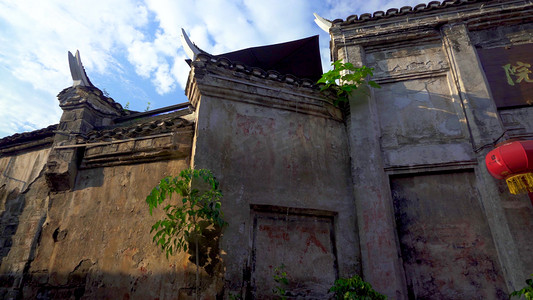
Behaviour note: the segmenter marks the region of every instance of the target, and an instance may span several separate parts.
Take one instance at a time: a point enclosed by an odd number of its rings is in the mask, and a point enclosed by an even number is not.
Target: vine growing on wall
[[[166,215],[151,227],[151,233],[154,233],[153,240],[166,255],[167,259],[169,255],[190,249],[192,241],[195,245],[196,283],[196,296],[198,300],[199,274],[199,247],[198,242],[202,229],[201,223],[207,222],[222,228],[226,223],[221,210],[221,202],[222,194],[219,188],[219,184],[211,171],[204,169],[195,170],[187,169],[180,172],[179,176],[163,178],[157,186],[153,188],[151,192],[146,198],[151,216],[152,211],[176,193],[180,198],[177,204],[169,203],[162,208]]]
[[[362,85],[366,84],[375,88],[380,88],[380,86],[375,82],[371,80],[367,80],[366,78],[373,75],[373,69],[365,66],[358,68],[351,63],[343,63],[340,59],[332,63],[333,69],[323,74],[321,78],[316,82],[319,84],[323,84],[320,89],[322,91],[328,91],[333,93],[336,97],[333,104],[337,106],[341,103],[348,102],[349,97],[352,92]]]

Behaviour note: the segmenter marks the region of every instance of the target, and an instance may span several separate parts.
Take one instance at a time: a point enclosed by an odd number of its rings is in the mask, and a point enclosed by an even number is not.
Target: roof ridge
[[[319,88],[315,81],[307,78],[300,78],[291,74],[281,74],[280,72],[273,70],[268,70],[266,71],[258,67],[252,67],[238,61],[232,61],[229,59],[222,56],[217,57],[207,53],[199,53],[195,61],[200,61],[218,67],[220,67],[249,75],[259,78],[285,83],[296,86],[314,89]]]
[[[36,138],[46,137],[49,136],[53,136],[58,127],[58,124],[54,124],[47,127],[31,131],[19,133],[14,134],[0,139],[0,148],[4,148],[14,144],[28,142]]]
[[[148,120],[141,120],[141,122],[130,124],[123,124],[125,125],[111,128],[99,127],[101,128],[96,128],[87,134],[87,142],[91,143],[92,142],[108,139],[120,140],[150,134],[154,132],[160,133],[161,132],[167,132],[179,127],[184,127],[193,124],[194,122],[190,120],[184,119],[184,115],[172,113],[170,113],[163,118]]]
[[[358,15],[352,15],[348,16],[345,20],[339,19],[331,20],[332,24],[336,24],[345,25],[375,20],[408,14],[412,14],[421,12],[425,12],[436,9],[441,9],[452,6],[458,6],[478,2],[484,2],[490,0],[445,0],[443,1],[431,1],[427,4],[423,3],[418,4],[413,7],[409,6],[404,6],[400,8],[389,8],[386,12],[380,11],[376,11],[373,13],[365,13]]]

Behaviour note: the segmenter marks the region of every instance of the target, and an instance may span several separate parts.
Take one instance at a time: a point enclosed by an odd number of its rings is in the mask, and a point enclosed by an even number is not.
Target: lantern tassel
[[[525,173],[521,174],[517,174],[507,178],[506,180],[510,193],[512,194],[533,193],[533,173]]]

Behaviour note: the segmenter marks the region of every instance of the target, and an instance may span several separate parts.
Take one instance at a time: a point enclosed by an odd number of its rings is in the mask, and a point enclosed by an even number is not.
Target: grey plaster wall
[[[6,197],[15,190],[18,189],[18,193],[25,191],[28,187],[39,175],[47,160],[50,148],[45,149],[30,151],[17,155],[13,155],[0,157],[0,185],[2,192],[0,195],[0,210],[6,210]]]
[[[400,45],[396,44],[394,46],[386,45],[379,47],[369,49],[365,56],[367,66],[374,68],[373,74],[373,78],[377,80],[391,80],[424,74],[430,74],[445,71],[450,68],[440,41],[431,40],[415,44]]]
[[[433,298],[446,299],[469,299],[473,298],[494,299],[506,299],[505,285],[496,251],[486,219],[482,211],[474,184],[475,178],[470,170],[466,172],[421,174],[414,176],[395,176],[391,178],[391,186],[395,211],[395,217],[406,275],[410,298],[417,299]]]
[[[374,91],[377,102],[377,107],[381,132],[381,143],[385,158],[386,167],[428,164],[435,164],[454,161],[458,162],[472,160],[473,155],[463,114],[454,103],[448,84],[447,76],[443,75],[438,77],[415,79],[382,84],[382,88]]]
[[[281,284],[275,282],[274,276],[287,271],[288,284],[285,288],[291,296],[309,299],[329,299],[328,291],[334,281],[338,277],[336,248],[335,221],[335,214],[322,211],[299,210],[282,208],[275,210],[271,207],[261,207],[255,206],[252,212],[253,218],[252,245],[252,268],[251,285],[256,289],[254,293],[257,299],[267,299],[278,298],[272,291]]]
[[[488,298],[504,298],[505,294],[522,286],[526,277],[531,273],[531,239],[526,237],[531,231],[531,215],[533,209],[527,195],[510,196],[505,184],[490,177],[485,166],[485,155],[499,142],[512,138],[529,139],[533,137],[531,107],[497,109],[476,49],[487,49],[532,43],[532,5],[526,0],[476,3],[441,9],[440,13],[424,13],[420,9],[416,15],[402,14],[389,18],[374,14],[370,22],[351,18],[343,22],[334,21],[330,32],[332,39],[332,58],[374,68],[374,78],[383,88],[354,94],[350,102],[350,115],[347,121],[355,199],[359,221],[363,277],[384,293],[399,299],[428,297],[440,293],[440,298],[468,298],[481,291]],[[474,247],[454,247],[458,243],[468,243],[474,236],[483,241]],[[484,278],[462,272],[461,268],[486,268],[475,273],[488,275]],[[449,224],[452,232],[432,235]],[[468,256],[478,265],[466,267]],[[367,145],[365,156],[358,152],[361,145]],[[391,239],[393,243],[381,244],[382,239]],[[466,249],[471,249],[468,255],[460,254]],[[395,219],[387,216],[392,209]],[[367,218],[368,214],[380,218]],[[448,238],[456,234],[457,240]]]
[[[360,274],[379,291],[394,299],[421,298],[505,298],[506,293],[521,287],[533,268],[532,250],[533,208],[527,196],[510,196],[504,184],[488,175],[483,158],[497,142],[509,138],[533,138],[533,107],[497,110],[476,50],[532,43],[532,3],[523,0],[471,2],[437,8],[419,9],[415,12],[387,12],[387,17],[372,16],[372,20],[337,22],[331,28],[333,58],[373,67],[381,89],[360,89],[349,101],[346,113],[328,103],[310,82],[274,72],[268,72],[201,55],[193,63],[186,92],[196,112],[183,119],[177,114],[114,125],[112,121],[125,115],[118,105],[95,88],[69,88],[58,95],[64,112],[52,150],[26,150],[52,141],[23,146],[13,145],[0,160],[0,297],[49,298],[190,299],[193,293],[195,268],[190,253],[181,253],[167,260],[151,240],[150,227],[160,214],[149,218],[144,198],[159,179],[191,166],[211,169],[220,182],[224,195],[222,208],[228,223],[218,244],[218,231],[204,237],[202,246],[220,254],[216,261],[202,257],[213,264],[201,269],[202,295],[206,300],[237,295],[261,299],[272,298],[274,268],[285,265],[290,296],[312,299],[328,298],[327,289],[336,278]]]
[[[533,120],[533,107],[523,107],[521,108],[510,108],[503,110],[499,110],[499,114],[503,124],[507,132],[510,137],[521,138],[533,138],[533,122],[530,120]]]
[[[196,106],[198,114],[194,155],[194,168],[210,168],[220,181],[224,195],[223,208],[230,224],[224,233],[221,248],[225,251],[226,277],[229,292],[243,294],[260,298],[271,297],[270,282],[259,281],[266,276],[258,271],[268,269],[268,274],[278,265],[285,264],[291,286],[289,293],[310,298],[314,294],[324,296],[336,277],[358,273],[360,268],[355,212],[351,190],[350,161],[344,124],[334,119],[310,115],[308,111],[290,108],[299,100],[285,101],[286,108],[276,108],[246,103],[247,97],[254,98],[246,93],[246,84],[229,86],[224,91],[232,97],[203,95]],[[297,218],[291,210],[298,209],[308,210],[309,219],[290,224],[282,217],[271,218],[264,224],[254,224],[254,205],[271,206],[270,213],[278,212],[283,216],[291,211],[289,218]],[[331,233],[314,233],[313,229],[325,217],[332,219]],[[214,82],[209,76],[205,76],[197,83],[201,91]],[[267,226],[281,230],[277,234],[263,235]],[[280,86],[275,98],[285,99],[285,86]],[[281,249],[269,251],[273,243],[280,243]],[[301,287],[297,289],[298,284],[312,284],[306,291]],[[303,88],[300,102],[305,102],[307,97]],[[309,256],[308,251],[313,251],[324,256]],[[297,89],[292,89],[293,97],[298,100]],[[320,230],[329,230],[326,223]],[[334,243],[328,238],[330,234],[334,236]],[[320,283],[313,286],[312,282]]]
[[[509,220],[510,231],[516,246],[516,251],[518,251],[521,263],[525,272],[529,272],[529,270],[533,270],[533,257],[531,254],[533,250],[533,244],[531,241],[531,234],[533,231],[533,211],[531,201],[526,195],[511,195],[507,186],[502,180],[498,184],[498,190],[500,194],[500,198],[505,214],[507,220]]]

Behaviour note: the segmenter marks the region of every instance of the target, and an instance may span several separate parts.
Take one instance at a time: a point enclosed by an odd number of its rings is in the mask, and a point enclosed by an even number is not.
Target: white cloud
[[[31,131],[46,127],[51,124],[57,123],[61,115],[61,110],[58,105],[58,101],[53,97],[49,97],[48,93],[34,89],[30,83],[23,82],[15,78],[12,78],[0,84],[0,110],[1,117],[0,128],[0,137],[12,134],[18,132]],[[3,76],[5,69],[0,67],[0,76]],[[16,90],[11,87],[18,86]]]
[[[310,1],[303,0],[291,1],[282,0],[268,1],[263,1],[245,0],[244,3],[249,14],[249,19],[260,34],[263,39],[274,41],[276,43],[289,41],[308,36],[313,33],[313,12]]]
[[[162,32],[160,29],[156,34],[155,39],[153,43],[155,48],[163,55],[171,57],[175,55],[178,50],[182,45],[181,44],[180,36],[176,33]]]
[[[156,70],[158,65],[157,52],[151,43],[147,42],[138,41],[134,41],[128,49],[128,60],[135,66],[136,72],[140,75],[145,78],[149,78],[151,73]]]
[[[0,62],[2,69],[0,76],[0,90],[2,94],[0,101],[0,120],[10,120],[3,123],[0,134],[4,135],[27,129],[34,129],[58,122],[61,111],[58,106],[56,95],[64,88],[72,84],[67,59],[67,50],[74,51],[78,48],[82,55],[82,60],[88,72],[111,73],[122,69],[114,56],[132,42],[142,39],[144,35],[136,28],[145,25],[148,21],[148,12],[142,3],[136,3],[124,0],[72,1],[49,0],[45,1],[8,1],[0,1]]]
[[[155,78],[154,76],[153,82],[156,87],[158,93],[163,94],[167,93],[173,89],[175,84],[175,79],[169,71],[169,65],[166,63],[164,63],[159,65],[155,73]]]
[[[179,84],[181,87],[185,87],[188,79],[188,75],[190,68],[186,62],[185,63],[186,56],[184,55],[179,55],[174,58],[174,61],[171,70],[170,70],[172,74],[175,79]]]
[[[28,129],[36,129],[58,121],[61,110],[57,106],[56,94],[71,83],[66,51],[79,49],[89,77],[93,74],[118,78],[133,82],[126,84],[140,90],[134,94],[145,94],[125,71],[133,67],[136,73],[151,83],[154,91],[162,95],[170,93],[185,87],[189,68],[183,61],[186,57],[180,42],[181,28],[185,28],[193,41],[202,49],[214,54],[238,50],[244,48],[283,42],[318,34],[325,38],[320,42],[324,61],[329,61],[328,38],[313,22],[312,12],[317,12],[324,17],[345,19],[349,15],[407,5],[415,6],[420,0],[344,1],[273,0],[269,1],[241,0],[233,1],[205,0],[94,0],[90,1],[36,0],[0,0],[0,93],[0,119],[4,120],[0,126],[0,136]]]

